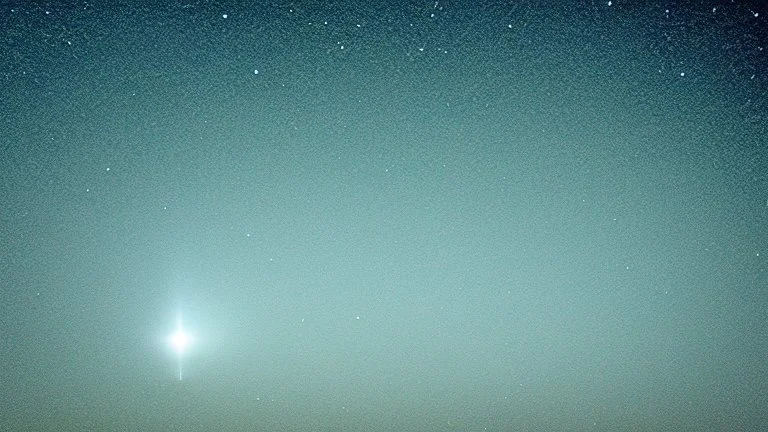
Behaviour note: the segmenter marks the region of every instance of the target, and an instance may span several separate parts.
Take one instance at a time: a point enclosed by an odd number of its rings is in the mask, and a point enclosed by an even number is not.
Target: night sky
[[[768,12],[741,1],[518,1],[229,2],[172,0],[165,2],[3,2],[0,17],[0,430],[61,431],[737,431],[768,430]],[[173,350],[168,337],[181,325],[192,340],[181,356]]]

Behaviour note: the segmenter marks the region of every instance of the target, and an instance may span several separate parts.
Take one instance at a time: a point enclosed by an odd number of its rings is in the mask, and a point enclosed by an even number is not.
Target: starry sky
[[[3,2],[0,14],[0,430],[291,431],[707,431],[768,429],[768,60],[768,10],[740,1],[541,1],[256,2],[172,1],[158,2]],[[180,320],[193,341],[180,358],[167,342]]]

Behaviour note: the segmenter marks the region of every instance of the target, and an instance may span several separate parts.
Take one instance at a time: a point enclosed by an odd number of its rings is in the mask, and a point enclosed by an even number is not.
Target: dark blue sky
[[[767,11],[741,2],[616,2],[473,2],[283,3],[252,5],[203,1],[146,3],[80,2],[67,6],[38,2],[4,3],[0,10],[0,430],[511,431],[758,430],[768,428],[768,269]],[[178,359],[167,342],[180,314],[194,340],[183,359],[184,379],[179,381]]]

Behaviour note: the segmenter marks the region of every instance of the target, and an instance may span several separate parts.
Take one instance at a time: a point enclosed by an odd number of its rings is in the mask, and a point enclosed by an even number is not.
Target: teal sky
[[[768,10],[742,2],[616,2],[446,1],[304,3],[164,2],[75,2],[70,6],[24,1],[0,7],[0,429],[48,431],[117,430],[172,431],[720,431],[768,429],[768,122]],[[181,360],[167,344],[180,316],[193,341]]]

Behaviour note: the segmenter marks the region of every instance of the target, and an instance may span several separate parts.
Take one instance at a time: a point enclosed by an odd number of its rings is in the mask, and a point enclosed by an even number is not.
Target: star
[[[172,347],[177,353],[180,357],[184,353],[186,349],[189,345],[191,341],[190,337],[185,332],[179,321],[179,325],[175,332],[170,336],[169,341]]]
[[[186,353],[188,348],[192,343],[192,338],[184,329],[181,317],[179,314],[176,330],[168,337],[168,343],[178,357],[178,373],[179,381],[183,380],[183,357]]]

